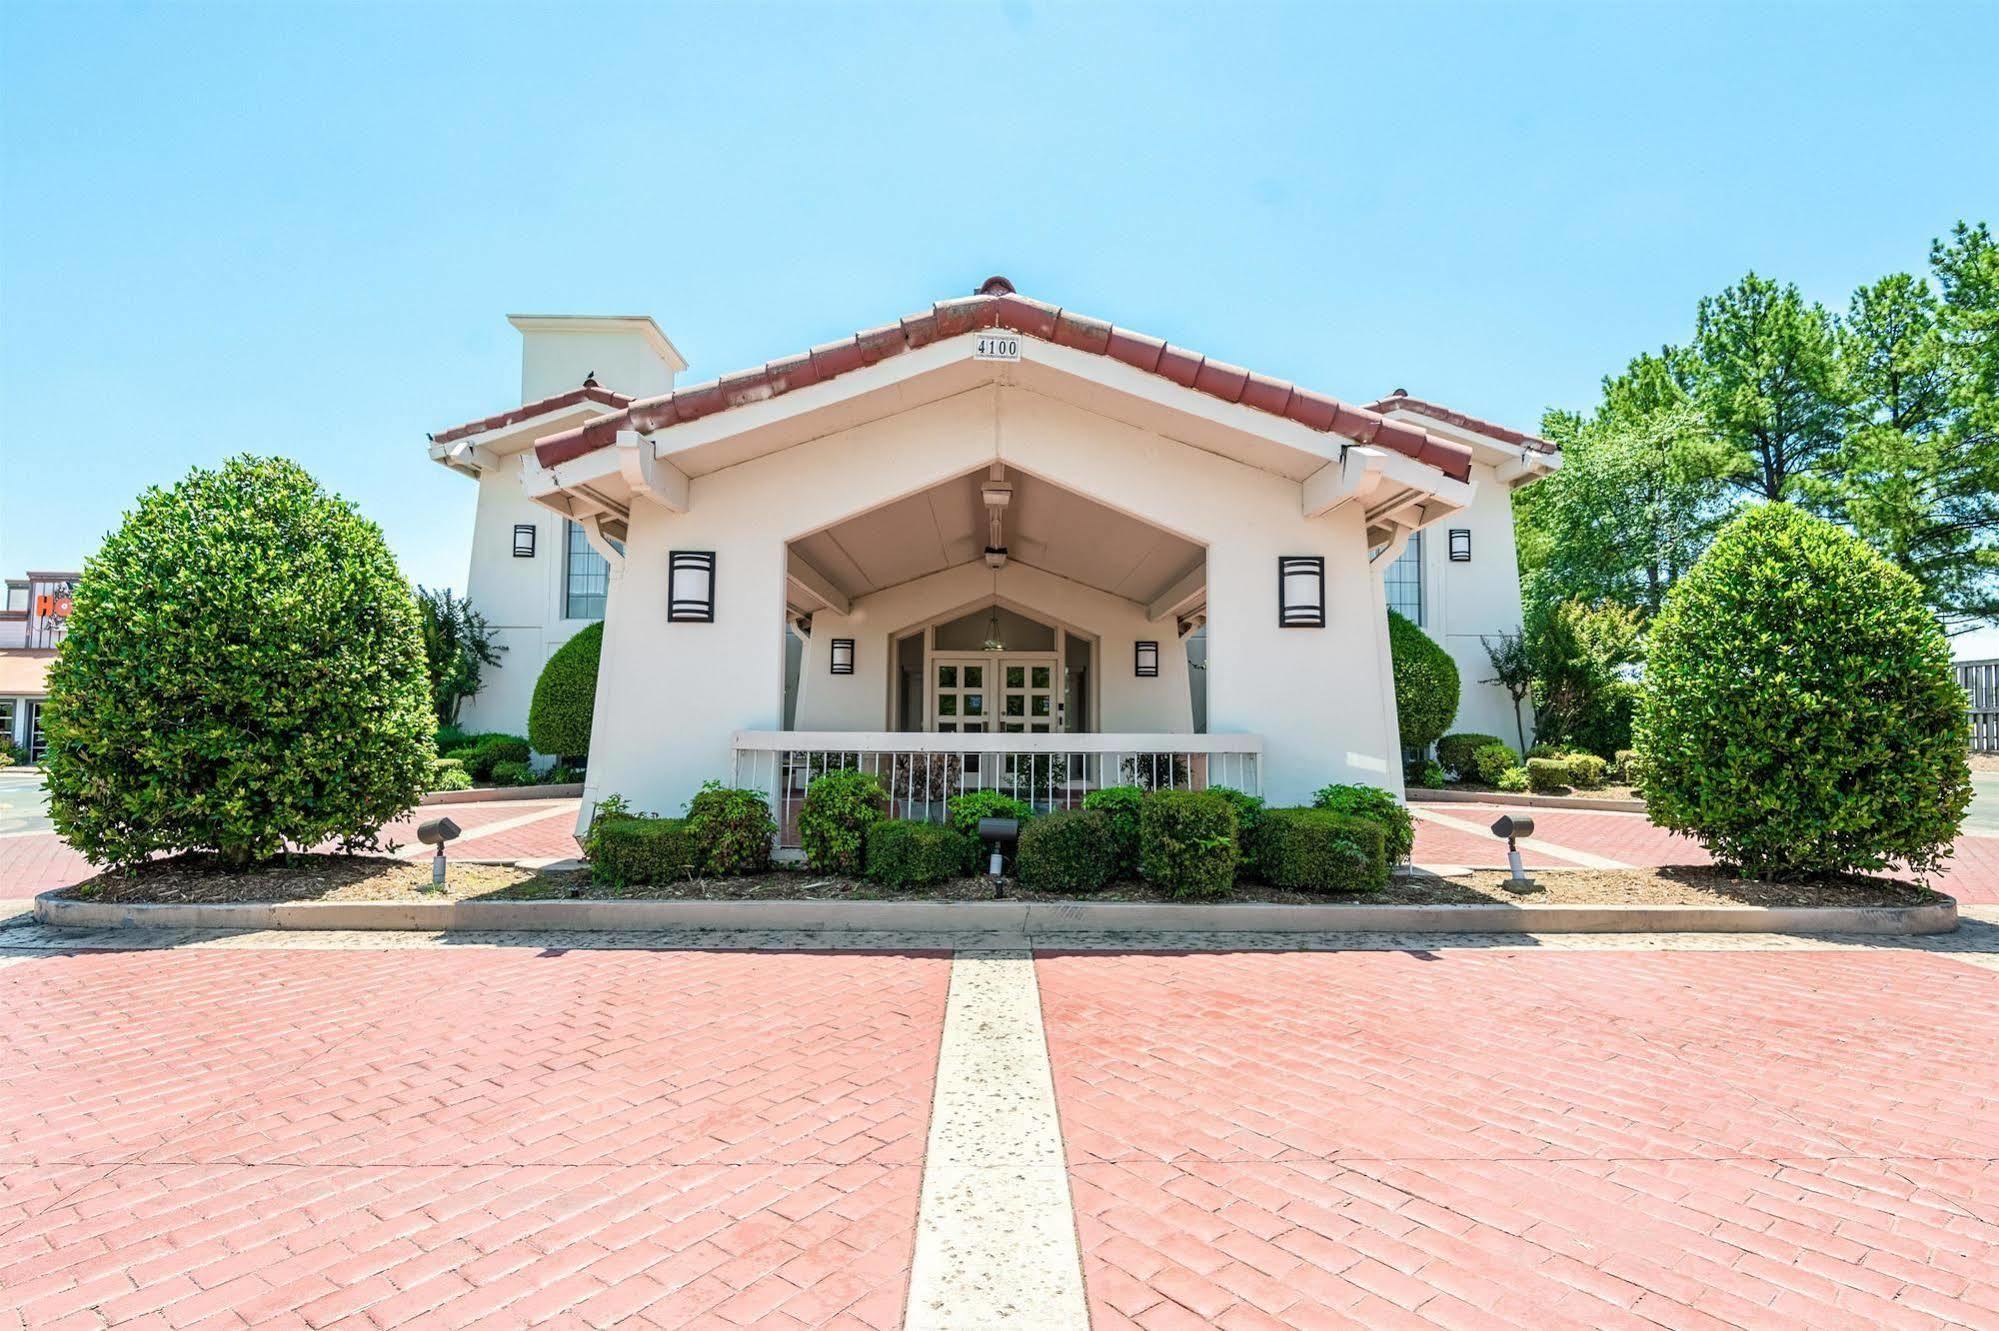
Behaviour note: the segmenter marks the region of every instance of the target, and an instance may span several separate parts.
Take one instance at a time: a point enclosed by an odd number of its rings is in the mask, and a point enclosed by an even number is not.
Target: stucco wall
[[[1522,605],[1510,492],[1490,464],[1475,461],[1471,472],[1476,489],[1468,509],[1425,530],[1425,565],[1426,631],[1449,652],[1459,667],[1461,686],[1460,708],[1451,730],[1494,734],[1511,744],[1518,744],[1513,706],[1504,688],[1485,682],[1493,673],[1481,639],[1521,629]],[[1471,561],[1454,563],[1449,560],[1449,531],[1455,527],[1471,531]],[[1531,706],[1523,703],[1522,716],[1529,742],[1533,739]]]
[[[529,501],[522,490],[516,462],[509,457],[481,473],[466,591],[471,603],[495,630],[495,642],[503,648],[499,665],[484,667],[481,690],[461,709],[460,725],[469,730],[524,734],[534,685],[550,654],[592,620],[562,618],[564,522],[559,516]],[[531,559],[513,556],[513,526],[518,523],[533,523],[537,532],[535,555]]]
[[[1278,804],[1301,802],[1328,780],[1368,781],[1401,791],[1391,690],[1386,677],[1385,614],[1355,505],[1311,521],[1302,516],[1299,484],[1019,388],[985,386],[692,480],[686,514],[640,503],[633,514],[625,569],[612,586],[587,803],[620,792],[638,807],[674,812],[703,780],[728,775],[733,729],[778,729],[783,687],[783,638],[774,630],[783,611],[786,540],[999,460],[1208,546],[1209,730],[1263,735],[1265,794]],[[717,553],[717,614],[713,624],[668,624],[665,617],[667,553],[674,548]],[[1276,558],[1288,554],[1326,557],[1328,627],[1319,631],[1278,628]],[[1129,656],[1129,643],[1106,645],[1098,669],[1108,679]],[[869,715],[879,717],[884,684],[868,697]],[[1099,728],[1120,728],[1107,706]],[[813,688],[828,677],[808,662]],[[1185,697],[1184,674],[1172,686]]]

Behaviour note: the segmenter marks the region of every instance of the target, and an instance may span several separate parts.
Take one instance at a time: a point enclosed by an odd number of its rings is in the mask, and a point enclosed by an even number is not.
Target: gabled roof
[[[1403,422],[1386,420],[1379,410],[1358,407],[1018,293],[1004,277],[993,277],[970,297],[939,301],[928,310],[783,359],[657,396],[633,401],[622,409],[535,443],[538,464],[550,468],[611,445],[622,430],[649,433],[817,384],[947,338],[984,329],[1004,329],[1054,344],[1104,356],[1221,400],[1251,407],[1354,442],[1387,448],[1432,466],[1456,480],[1468,479],[1472,452],[1464,445]]]
[[[1415,412],[1463,429],[1531,450],[1552,453],[1560,452],[1558,446],[1543,438],[1522,432],[1491,421],[1461,413],[1433,402],[1414,397],[1399,389],[1389,396],[1371,404],[1369,410],[1384,414],[1399,410]]]
[[[444,444],[506,426],[588,401],[610,406],[623,407],[634,401],[631,397],[602,387],[592,380],[579,387],[438,432],[431,436],[432,444]]]

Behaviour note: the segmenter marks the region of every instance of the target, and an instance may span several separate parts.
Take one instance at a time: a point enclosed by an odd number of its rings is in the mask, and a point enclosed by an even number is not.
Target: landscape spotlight
[[[1004,864],[1003,847],[1017,844],[1020,828],[1020,819],[1004,817],[982,817],[977,823],[977,834],[980,841],[992,843],[988,874],[995,880],[996,894],[998,890],[998,880],[1002,877]]]
[[[432,888],[442,888],[446,880],[446,867],[445,844],[459,836],[461,829],[451,818],[445,817],[420,824],[416,832],[419,843],[436,847],[432,867]]]
[[[1502,815],[1491,826],[1492,834],[1507,840],[1509,865],[1511,873],[1508,889],[1518,892],[1530,889],[1535,885],[1533,880],[1525,875],[1522,859],[1517,848],[1517,839],[1531,836],[1534,831],[1534,821],[1531,817]]]

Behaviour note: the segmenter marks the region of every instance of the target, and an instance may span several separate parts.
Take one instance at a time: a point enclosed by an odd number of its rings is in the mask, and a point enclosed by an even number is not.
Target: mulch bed
[[[1641,800],[1641,796],[1634,787],[1612,784],[1594,789],[1571,788],[1562,794],[1526,791],[1502,792],[1499,788],[1474,781],[1458,781],[1445,786],[1445,790],[1481,794],[1498,794],[1531,795],[1534,799],[1561,800],[1566,798]]]
[[[65,897],[116,903],[172,903],[586,899],[605,900],[994,900],[995,888],[988,878],[961,878],[932,888],[896,890],[861,881],[790,870],[743,878],[697,879],[666,885],[619,888],[591,883],[587,871],[544,872],[493,865],[452,864],[445,892],[430,892],[430,863],[381,857],[308,854],[246,872],[232,872],[207,856],[182,856],[148,863],[129,873],[106,872],[62,892]],[[1397,874],[1388,889],[1374,893],[1309,894],[1247,882],[1219,900],[1324,905],[1570,904],[1812,906],[1907,906],[1939,901],[1939,895],[1909,883],[1855,875],[1810,883],[1774,884],[1738,879],[1710,866],[1618,870],[1558,869],[1536,871],[1537,890],[1517,895],[1506,887],[1507,874],[1488,870],[1444,877],[1417,870]],[[1140,902],[1184,901],[1140,883],[1117,883],[1088,900]],[[1078,899],[1071,894],[1037,893],[1008,884],[1007,899],[1041,901]]]

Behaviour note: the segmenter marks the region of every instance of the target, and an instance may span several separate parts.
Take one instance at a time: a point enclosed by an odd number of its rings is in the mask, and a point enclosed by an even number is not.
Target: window
[[[580,524],[572,520],[565,520],[564,618],[600,620],[604,618],[609,574],[608,562],[590,544]]]
[[[1398,612],[1419,626],[1424,624],[1423,567],[1424,534],[1420,531],[1412,534],[1404,551],[1384,573],[1387,608]]]
[[[12,698],[0,698],[0,739],[11,741],[15,739],[16,707],[16,700]]]

